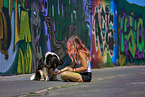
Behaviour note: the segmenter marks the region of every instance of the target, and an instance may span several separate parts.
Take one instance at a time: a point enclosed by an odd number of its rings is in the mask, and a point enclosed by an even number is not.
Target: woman
[[[92,78],[91,68],[90,59],[91,61],[91,56],[89,50],[84,46],[79,38],[80,37],[75,36],[71,36],[73,37],[70,37],[67,43],[67,52],[72,61],[72,65],[66,67],[62,69],[57,71],[58,72],[54,74],[58,74],[61,73],[61,78],[65,81],[83,82],[90,82]],[[78,64],[80,66],[77,68],[74,67]]]

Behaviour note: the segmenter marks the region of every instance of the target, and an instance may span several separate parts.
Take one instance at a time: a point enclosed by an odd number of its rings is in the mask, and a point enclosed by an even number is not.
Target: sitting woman
[[[89,50],[84,46],[79,38],[80,37],[75,36],[71,36],[73,37],[70,37],[67,43],[67,52],[72,61],[72,65],[66,67],[62,69],[57,71],[55,74],[57,74],[61,73],[61,76],[62,80],[67,81],[82,82],[90,82],[92,78],[91,68],[90,59],[91,61],[91,56]],[[76,67],[77,63],[79,67],[76,68]]]

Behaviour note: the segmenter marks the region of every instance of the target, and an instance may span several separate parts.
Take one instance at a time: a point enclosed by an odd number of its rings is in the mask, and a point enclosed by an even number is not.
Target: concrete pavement
[[[122,67],[105,68],[101,69],[94,69],[92,70],[93,76],[92,81],[87,84],[75,82],[65,82],[61,81],[60,76],[59,74],[58,77],[59,81],[47,81],[49,82],[41,81],[30,81],[29,79],[32,74],[15,75],[11,76],[0,76],[0,81],[1,85],[0,90],[0,97],[9,97],[13,96],[17,97],[32,96],[44,96],[42,97],[48,96],[57,95],[56,91],[53,95],[53,92],[55,92],[51,90],[62,90],[66,91],[69,87],[75,88],[72,86],[78,87],[82,89],[85,85],[88,88],[93,88],[88,86],[90,86],[95,83],[96,83],[108,80],[112,80],[116,79],[130,76],[135,75],[133,76],[140,75],[144,75],[145,73],[145,66],[124,66]],[[62,96],[66,97],[68,97],[64,94],[68,92],[64,92],[62,95]],[[145,83],[145,80],[142,79],[140,80],[144,80],[139,83],[142,83],[144,85],[143,83]],[[7,91],[9,91],[9,89],[12,90],[11,93],[8,94]],[[13,87],[13,84],[16,84],[16,87]],[[98,96],[99,97],[107,97],[105,96]],[[136,82],[132,83],[133,84],[137,84]],[[114,97],[112,96],[107,96],[109,97]],[[45,85],[50,84],[47,86]],[[104,85],[99,84],[102,86]],[[58,96],[55,96],[53,97],[57,97]],[[59,95],[58,97],[62,97],[60,96]],[[27,86],[27,87],[24,86],[28,85]],[[25,89],[26,87],[27,89],[27,90]],[[48,92],[51,91],[51,93]],[[94,96],[94,97],[98,97],[96,96]],[[94,95],[93,92],[92,94]],[[117,96],[120,97],[122,96]],[[137,80],[139,80],[138,78]],[[41,84],[41,88],[40,86]],[[80,91],[79,89],[78,91]],[[91,97],[93,97],[92,95]],[[126,95],[125,97],[127,97]]]

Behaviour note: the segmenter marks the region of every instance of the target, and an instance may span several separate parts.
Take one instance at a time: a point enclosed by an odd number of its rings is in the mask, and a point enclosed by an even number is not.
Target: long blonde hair
[[[67,47],[67,52],[72,61],[73,61],[73,56],[72,58],[73,54],[76,54],[75,55],[75,60],[79,60],[79,53],[80,51],[84,53],[85,53],[86,57],[90,58],[88,59],[91,60],[91,57],[90,52],[81,41],[79,37],[75,36],[71,36],[68,40],[67,44],[68,43],[70,43],[70,46]],[[73,50],[75,50],[73,52],[75,53],[70,52]],[[74,46],[74,47],[73,48],[73,46]]]

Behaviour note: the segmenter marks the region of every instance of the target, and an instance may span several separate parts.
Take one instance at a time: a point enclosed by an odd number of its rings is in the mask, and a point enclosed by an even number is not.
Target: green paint
[[[111,58],[109,53],[107,53],[107,64],[110,65],[111,63]]]
[[[124,46],[124,37],[122,32],[121,35],[121,51],[124,52],[125,51]]]
[[[139,49],[140,52],[142,52],[143,48],[142,46],[144,45],[143,36],[143,21],[140,17],[137,25],[137,45]],[[139,31],[141,28],[141,36],[140,38],[139,35]],[[141,42],[140,44],[140,39],[141,37]]]
[[[9,0],[3,0],[3,6],[7,8],[9,8]],[[11,8],[15,8],[15,0],[13,0],[13,7]],[[18,3],[18,7],[19,9],[21,5]],[[24,1],[23,0],[23,2],[24,2]]]
[[[135,32],[137,27],[136,19],[134,22]]]
[[[9,4],[8,6],[9,2],[8,0],[3,0],[3,6],[7,8],[9,7]]]
[[[127,30],[127,24],[128,20],[126,16],[125,18],[124,25],[124,32],[128,31]]]
[[[120,24],[121,27],[120,27],[122,31],[123,27],[123,20],[121,16],[120,21],[121,19]]]
[[[129,33],[127,41],[129,42],[129,49],[133,57],[134,58],[135,58],[136,48],[134,37],[132,32],[132,28]],[[128,40],[131,38],[131,41]]]

